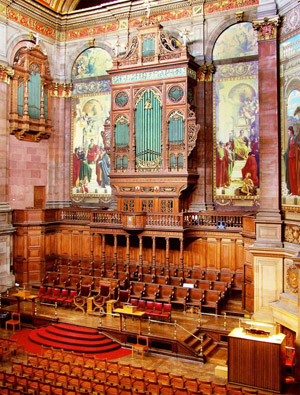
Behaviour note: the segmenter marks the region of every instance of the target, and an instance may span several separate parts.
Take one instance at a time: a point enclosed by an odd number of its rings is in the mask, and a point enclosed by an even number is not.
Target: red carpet
[[[77,326],[60,324],[54,324],[54,325],[33,330],[23,329],[15,333],[11,338],[15,340],[20,344],[24,345],[25,351],[37,354],[41,354],[42,349],[41,345],[82,353],[87,353],[103,359],[112,359],[122,357],[130,354],[130,350],[121,348],[121,346],[104,335],[98,333],[97,329],[86,328]]]

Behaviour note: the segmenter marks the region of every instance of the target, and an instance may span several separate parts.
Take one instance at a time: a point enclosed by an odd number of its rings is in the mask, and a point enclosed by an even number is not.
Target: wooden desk
[[[111,299],[107,301],[106,304],[106,310],[107,314],[112,314],[112,313],[114,309],[114,304],[118,301],[114,299]]]
[[[280,393],[284,372],[285,334],[280,334],[269,336],[250,335],[245,333],[242,328],[236,328],[228,335],[228,383],[246,385]]]
[[[35,313],[35,300],[38,296],[37,295],[33,295],[27,292],[21,291],[16,292],[18,293],[12,294],[9,296],[14,297],[17,299],[17,312],[20,313],[20,304],[21,300],[27,300],[32,301],[32,314],[34,317]]]
[[[123,316],[126,317],[138,318],[139,320],[139,329],[138,333],[141,334],[141,321],[143,317],[145,314],[146,313],[142,311],[128,312],[129,311],[123,308],[118,308],[113,311],[113,312],[118,314],[120,315],[120,319],[119,330],[122,331],[122,318]]]

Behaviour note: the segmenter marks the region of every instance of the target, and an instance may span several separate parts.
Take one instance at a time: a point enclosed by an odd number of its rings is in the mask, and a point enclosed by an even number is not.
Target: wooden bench
[[[130,282],[130,297],[138,299],[142,298],[141,297],[142,292],[144,289],[144,283],[138,282]]]
[[[171,295],[173,291],[174,286],[164,285],[160,285],[157,293],[156,300],[157,302],[170,303]]]
[[[188,288],[178,287],[174,287],[174,288],[171,295],[170,302],[172,304],[178,304],[182,306],[183,307],[183,311],[186,311],[186,304],[188,293]]]
[[[220,272],[218,271],[209,270],[205,271],[204,275],[204,279],[212,281],[219,281]]]
[[[220,307],[222,300],[222,296],[220,291],[214,290],[204,290],[202,306],[201,304],[201,311],[203,311],[203,308],[211,310],[212,308],[215,312],[215,314],[219,314]]]
[[[141,298],[144,300],[146,300],[155,301],[156,299],[159,287],[159,285],[158,284],[150,283],[145,283],[144,286],[144,288],[141,294]]]
[[[53,271],[49,271],[47,272],[46,273],[43,281],[43,285],[46,286],[52,286],[52,287],[56,285],[58,277],[58,273]]]
[[[175,286],[177,287],[181,287],[183,284],[183,277],[169,277],[169,285]]]
[[[188,306],[194,307],[198,307],[200,310],[201,311],[202,304],[204,299],[204,290],[200,288],[189,288],[188,290],[188,294],[186,304]]]
[[[145,274],[141,274],[141,272],[138,276],[138,280],[139,282],[150,283],[154,283],[155,281],[155,275],[153,274],[148,274],[150,273]]]

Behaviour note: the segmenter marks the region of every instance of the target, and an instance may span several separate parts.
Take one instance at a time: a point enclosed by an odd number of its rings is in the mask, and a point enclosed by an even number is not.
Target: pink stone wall
[[[8,158],[7,160],[8,150],[7,144],[8,138],[8,133],[7,110],[7,103],[8,99],[7,98],[8,86],[5,82],[0,82],[0,202],[8,202],[7,191],[7,170]]]
[[[26,207],[32,207],[34,200],[34,186],[46,186],[46,191],[48,180],[47,174],[48,156],[48,140],[42,140],[38,143],[22,141],[11,135],[9,138],[9,151],[8,174],[8,188],[9,202],[12,209],[23,209]]]
[[[52,110],[51,119],[53,127],[52,135],[49,141],[49,177],[48,200],[56,202],[63,201],[68,201],[70,196],[70,154],[71,120],[71,98],[60,98],[52,97]]]

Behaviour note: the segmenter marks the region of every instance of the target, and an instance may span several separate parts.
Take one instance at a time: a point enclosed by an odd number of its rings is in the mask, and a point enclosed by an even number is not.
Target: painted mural
[[[225,59],[245,57],[246,56],[257,55],[258,50],[257,39],[257,34],[252,27],[252,23],[245,22],[243,23],[236,24],[227,29],[221,34],[216,43],[214,49],[213,55],[214,61],[219,60]]]
[[[282,132],[282,145],[281,149],[282,155],[282,181],[281,185],[282,195],[282,204],[289,206],[300,206],[300,82],[299,73],[300,65],[298,60],[300,53],[300,35],[297,35],[280,44],[281,67],[283,80],[283,85],[284,94],[283,101],[285,104],[283,117],[285,120]]]
[[[258,88],[258,65],[256,60],[245,62],[241,61],[232,63],[232,58],[257,54],[257,47],[256,38],[253,32],[252,25],[248,23],[242,23],[233,26],[226,30],[218,39],[213,54],[219,59],[230,58],[227,64],[217,65],[214,77],[214,140],[215,144],[214,157],[215,170],[214,185],[214,196],[219,204],[228,204],[234,199],[253,201],[259,197],[259,130],[258,117],[259,113]]]
[[[109,198],[111,194],[110,179],[109,175],[110,171],[110,158],[105,149],[103,140],[104,124],[110,114],[111,100],[110,87],[109,80],[104,77],[99,79],[98,73],[104,73],[106,76],[106,67],[109,63],[109,54],[103,50],[98,48],[93,48],[86,51],[78,57],[72,69],[72,73],[75,80],[72,99],[72,110],[73,115],[72,124],[72,144],[71,167],[71,198],[75,201],[80,201],[95,197],[100,198]],[[91,67],[86,68],[92,58],[92,64],[96,65],[94,69]],[[103,60],[97,58],[104,53]],[[98,77],[97,80],[93,77]]]
[[[79,55],[74,64],[72,70],[72,79],[76,79],[76,80],[84,78],[88,78],[107,75],[107,71],[112,67],[112,59],[108,52],[100,48],[89,48]]]

